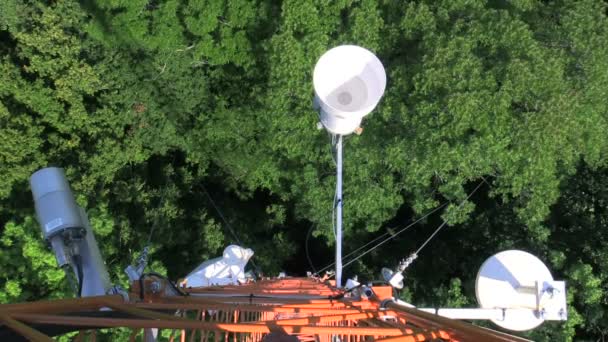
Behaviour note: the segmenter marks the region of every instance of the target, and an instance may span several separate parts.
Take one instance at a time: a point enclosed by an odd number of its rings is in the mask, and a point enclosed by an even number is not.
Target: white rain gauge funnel
[[[344,45],[333,48],[322,55],[315,66],[313,80],[315,95],[315,105],[320,109],[321,123],[329,132],[339,135],[346,135],[355,131],[359,126],[363,117],[370,113],[378,103],[384,92],[386,84],[386,76],[384,68],[379,59],[370,51],[361,47],[352,45]]]

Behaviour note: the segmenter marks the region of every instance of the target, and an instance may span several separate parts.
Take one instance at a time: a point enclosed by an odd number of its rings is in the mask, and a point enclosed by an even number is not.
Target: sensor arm
[[[416,308],[419,310],[452,319],[471,320],[496,320],[500,321],[505,319],[508,317],[516,317],[525,314],[532,313],[536,315],[539,313],[534,309],[506,308],[502,309],[498,308],[494,309],[472,308]],[[561,317],[543,317],[544,320],[554,320],[563,321],[567,319],[565,314]]]
[[[567,320],[567,307],[564,281],[537,281],[535,286],[522,286],[518,288],[518,292],[535,295],[538,304],[536,308],[525,305],[502,308],[418,308],[418,310],[453,319],[474,320],[483,320],[504,321],[508,319],[515,319],[519,317],[533,315],[543,320],[562,321]],[[398,304],[413,307],[415,306],[397,299]]]

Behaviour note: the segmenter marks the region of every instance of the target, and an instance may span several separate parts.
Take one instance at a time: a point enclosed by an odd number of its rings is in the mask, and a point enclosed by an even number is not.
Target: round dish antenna
[[[532,310],[521,310],[515,315],[507,315],[502,319],[491,319],[495,324],[503,328],[516,331],[523,331],[532,329],[544,322],[544,297],[553,297],[554,288],[551,286],[554,282],[551,273],[541,260],[529,253],[518,250],[508,250],[496,254],[486,260],[479,270],[476,281],[476,297],[481,308],[488,309],[534,309]],[[549,296],[543,296],[546,292]]]
[[[371,112],[378,103],[384,92],[386,84],[386,76],[384,68],[379,59],[370,51],[361,47],[352,45],[343,45],[331,49],[321,56],[314,69],[313,81],[315,93],[315,105],[320,108],[321,122],[326,129],[334,134],[345,135],[354,132],[359,126],[363,117]]]

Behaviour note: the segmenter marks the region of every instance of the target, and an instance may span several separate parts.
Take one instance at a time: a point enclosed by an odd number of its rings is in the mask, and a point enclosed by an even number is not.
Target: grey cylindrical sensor
[[[51,247],[55,254],[57,262],[59,267],[62,268],[70,264],[69,253],[64,243],[61,235],[57,235],[49,239]]]
[[[30,183],[34,200],[37,217],[45,239],[49,238],[68,229],[85,227],[79,210],[62,168],[49,167],[40,170],[34,173],[30,178]]]

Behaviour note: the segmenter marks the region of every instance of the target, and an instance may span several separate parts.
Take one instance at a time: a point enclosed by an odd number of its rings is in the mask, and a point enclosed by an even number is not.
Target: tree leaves
[[[344,139],[344,245],[353,247],[382,229],[420,215],[446,201],[450,204],[387,256],[402,259],[404,248],[414,248],[445,218],[449,224],[433,244],[450,251],[456,238],[461,250],[424,265],[445,270],[443,277],[416,272],[407,295],[422,302],[433,296],[446,303],[465,304],[462,293],[470,295],[471,281],[466,272],[498,248],[529,248],[547,256],[555,268],[573,281],[575,313],[558,338],[572,336],[584,320],[594,321],[592,331],[602,331],[603,309],[585,302],[579,294],[598,300],[608,251],[594,243],[605,238],[589,233],[600,231],[601,204],[588,202],[590,194],[597,197],[603,188],[595,185],[583,192],[567,186],[583,180],[603,180],[601,172],[589,174],[586,168],[602,170],[607,160],[608,25],[603,1],[429,1],[268,1],[184,0],[138,1],[97,0],[44,2],[7,0],[0,4],[0,168],[3,178],[0,193],[3,250],[1,286],[7,294],[2,301],[48,297],[64,293],[63,276],[54,271],[14,282],[21,268],[49,259],[33,221],[27,179],[34,170],[49,165],[64,166],[80,204],[86,207],[114,278],[126,281],[121,271],[146,244],[152,228],[152,258],[176,278],[235,239],[228,231],[228,223],[244,243],[256,247],[256,259],[266,270],[278,271],[301,250],[301,229],[315,223],[317,240],[333,245],[332,214],[335,168],[327,134],[316,130],[317,115],[312,108],[312,71],[317,60],[327,49],[342,44],[358,44],[375,52],[384,63],[388,77],[387,91],[378,108],[364,121],[364,134]],[[366,275],[379,267],[373,253],[355,269]],[[480,193],[464,201],[481,179],[487,180]],[[222,215],[200,189],[207,186]],[[438,291],[428,291],[421,284],[435,284]]]

